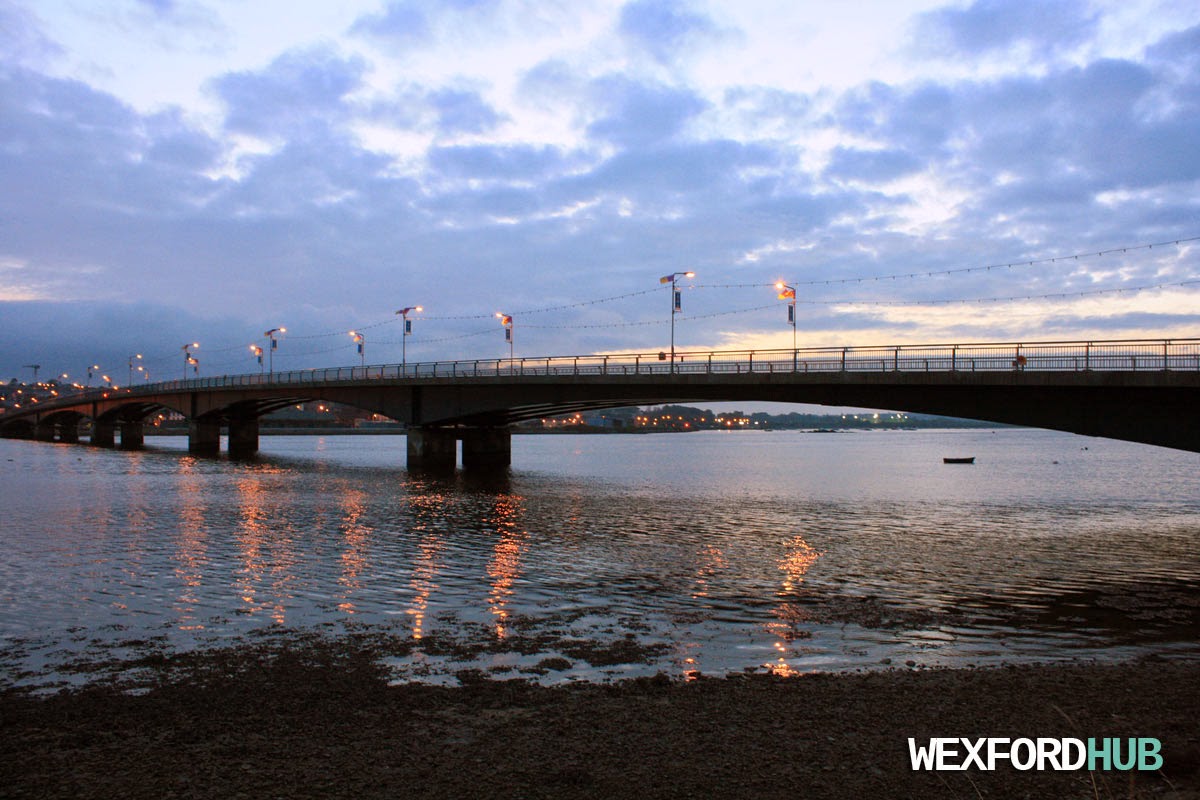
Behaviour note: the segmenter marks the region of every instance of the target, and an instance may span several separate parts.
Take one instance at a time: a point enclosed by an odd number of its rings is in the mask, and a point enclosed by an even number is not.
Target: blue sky
[[[129,353],[141,353],[154,379],[181,375],[181,343],[200,341],[201,374],[258,371],[247,347],[282,324],[276,369],[359,363],[349,329],[366,331],[368,364],[400,361],[399,307],[423,305],[406,348],[410,361],[507,356],[497,310],[515,315],[517,356],[661,350],[669,339],[670,300],[658,276],[692,269],[675,332],[680,348],[791,347],[785,309],[770,286],[779,278],[798,285],[800,346],[1200,335],[1200,242],[1142,247],[1200,237],[1200,6],[1193,2],[865,2],[858,3],[736,2],[301,2],[0,0],[0,378],[84,372],[91,363],[124,377]]]

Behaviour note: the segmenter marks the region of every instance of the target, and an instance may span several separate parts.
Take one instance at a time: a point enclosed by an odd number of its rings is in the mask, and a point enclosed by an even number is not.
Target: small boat
[[[974,464],[974,457],[944,457],[942,461],[946,464]]]

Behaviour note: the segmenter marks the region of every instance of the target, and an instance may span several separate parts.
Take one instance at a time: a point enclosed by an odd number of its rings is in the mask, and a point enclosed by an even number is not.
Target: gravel
[[[163,656],[138,664],[138,680],[108,679],[50,693],[10,687],[0,691],[0,798],[552,798],[848,797],[979,798],[1200,798],[1200,663],[1149,658],[1127,663],[932,670],[895,668],[856,674],[808,674],[787,678],[762,674],[681,680],[660,676],[602,684],[537,685],[464,670],[456,687],[391,683],[380,644],[369,639],[305,638]],[[912,771],[907,739],[937,737],[1157,737],[1163,744],[1164,768],[1156,772],[1023,772],[1005,765],[991,772]]]

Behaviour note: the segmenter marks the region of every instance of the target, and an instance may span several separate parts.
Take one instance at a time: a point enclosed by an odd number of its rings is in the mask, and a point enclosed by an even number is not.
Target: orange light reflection
[[[764,668],[779,676],[790,677],[802,674],[786,662],[786,657],[791,651],[791,643],[798,639],[807,638],[810,634],[802,627],[809,619],[809,615],[796,601],[796,595],[804,582],[807,573],[822,555],[801,536],[796,534],[786,545],[786,552],[777,563],[784,576],[781,589],[777,594],[781,601],[773,612],[779,621],[765,624],[766,631],[779,638],[773,646],[779,654],[777,660],[765,663]]]
[[[362,589],[362,582],[360,576],[368,565],[367,553],[371,529],[360,522],[366,508],[366,493],[360,489],[346,488],[342,495],[343,518],[341,527],[343,535],[344,549],[341,555],[342,571],[338,581],[343,588],[344,593],[338,608],[349,615],[357,612],[352,598],[354,593]]]
[[[505,638],[508,632],[507,623],[510,616],[507,606],[511,597],[514,593],[513,586],[520,573],[521,557],[527,543],[528,533],[519,529],[519,520],[523,511],[521,497],[513,495],[501,495],[496,498],[491,521],[499,535],[493,550],[493,556],[487,567],[487,573],[492,582],[488,602],[492,612],[496,618],[495,629],[498,638]]]
[[[265,610],[276,624],[284,624],[286,620],[287,601],[292,598],[291,587],[296,581],[297,554],[288,529],[271,525],[266,504],[270,496],[264,484],[264,473],[279,472],[283,470],[264,468],[240,478],[237,484],[242,520],[238,530],[238,539],[241,547],[242,565],[235,582],[250,614]]]
[[[434,592],[440,588],[436,578],[442,567],[441,555],[445,547],[445,539],[436,530],[436,521],[444,517],[445,497],[439,493],[413,497],[411,502],[415,519],[414,530],[422,532],[412,574],[410,584],[414,591],[413,606],[407,612],[412,620],[412,637],[418,641],[425,635],[426,617],[430,599]]]
[[[207,551],[204,494],[202,482],[189,480],[195,463],[189,459],[180,461],[180,472],[184,475],[179,485],[178,494],[181,501],[179,534],[176,540],[175,560],[176,564],[174,571],[181,584],[180,594],[176,600],[175,609],[179,616],[178,626],[181,631],[204,630],[204,625],[195,619],[195,610],[199,600],[196,590],[202,585],[202,571]]]

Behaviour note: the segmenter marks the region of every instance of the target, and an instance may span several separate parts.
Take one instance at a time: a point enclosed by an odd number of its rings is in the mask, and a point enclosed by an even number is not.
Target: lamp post
[[[788,307],[788,321],[793,330],[793,371],[796,370],[798,354],[796,336],[796,288],[780,281],[775,285],[778,292],[778,299],[783,300],[789,300]]]
[[[260,375],[263,373],[263,353],[264,351],[262,347],[254,344],[249,345],[250,353],[257,358],[257,362],[260,366]]]
[[[38,383],[38,372],[42,366],[39,364],[28,364],[22,366],[25,368],[30,368],[33,373],[33,383],[36,384]]]
[[[365,367],[365,336],[362,332],[350,331],[349,334],[353,339],[357,346],[357,350],[360,355],[361,366]]]
[[[193,357],[190,351],[191,348],[199,348],[199,343],[194,342],[192,343],[184,344],[181,348],[184,357],[183,366],[183,379],[186,380],[187,367],[194,364],[195,370],[195,374],[198,375],[198,360]]]
[[[513,316],[498,311],[495,316],[500,319],[501,323],[505,328],[505,337],[510,346],[510,362],[514,361],[514,325]]]
[[[100,369],[100,365],[93,364],[88,367],[87,372],[87,387],[90,388],[90,382],[93,376],[94,372]]]
[[[129,371],[127,385],[132,385],[133,381],[133,374],[134,366],[133,362],[136,360],[141,360],[143,357],[141,353],[128,356],[128,367]],[[139,365],[138,369],[140,372],[142,368]]]
[[[403,323],[402,338],[402,373],[406,363],[406,338],[411,335],[412,329],[411,322],[408,318],[408,312],[419,312],[423,311],[423,306],[414,306],[400,309],[395,312],[398,315],[402,316]]]
[[[264,333],[265,337],[270,340],[268,359],[269,366],[268,375],[273,375],[273,353],[277,346],[277,340],[275,334],[280,333],[286,333],[286,328],[282,327],[277,327],[269,330]],[[261,365],[261,350],[259,355],[260,357],[259,362]]]
[[[674,335],[675,321],[675,314],[681,313],[681,294],[677,287],[677,278],[682,277],[691,278],[695,276],[695,272],[676,272],[660,278],[660,284],[671,284],[671,321],[670,372],[675,373],[675,339]]]

